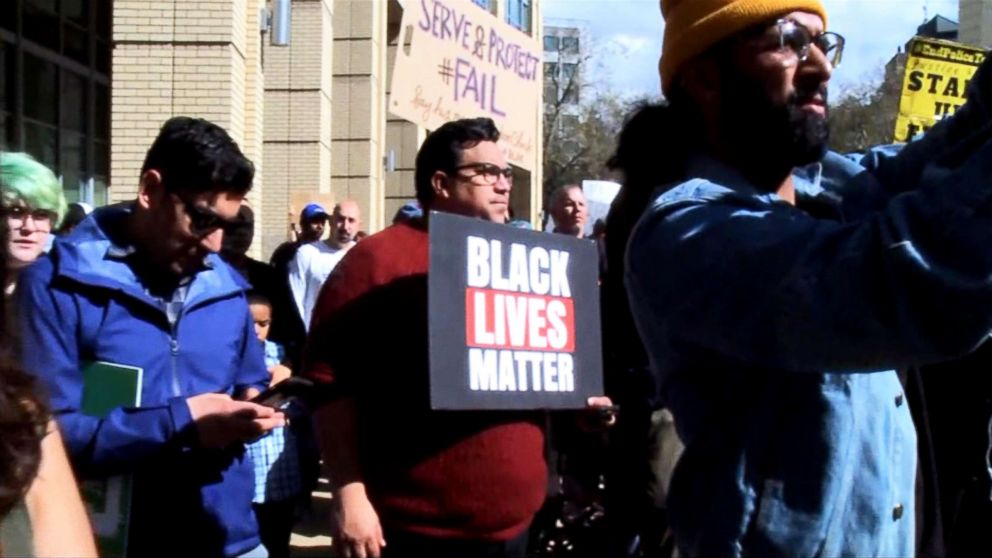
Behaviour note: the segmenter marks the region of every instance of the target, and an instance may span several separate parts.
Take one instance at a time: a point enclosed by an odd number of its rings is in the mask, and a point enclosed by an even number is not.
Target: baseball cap
[[[317,218],[322,218],[327,219],[329,216],[323,206],[317,203],[310,203],[303,208],[300,217],[300,221],[308,221]]]
[[[419,218],[423,216],[423,212],[420,206],[415,202],[408,202],[401,207],[394,216],[393,221],[394,223]]]

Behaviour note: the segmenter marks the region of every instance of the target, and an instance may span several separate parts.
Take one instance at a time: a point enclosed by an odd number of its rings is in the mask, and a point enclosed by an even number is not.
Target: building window
[[[493,0],[472,0],[475,4],[491,12],[493,11]]]
[[[563,37],[561,47],[563,52],[571,54],[578,54],[580,50],[580,42],[578,37]]]
[[[531,33],[531,20],[532,0],[507,0],[506,7],[506,21],[518,29],[526,33]]]
[[[15,84],[12,78],[14,59],[14,50],[4,42],[0,40],[0,151],[10,149],[12,145],[13,127],[14,98]]]
[[[557,105],[559,101],[558,93],[558,89],[556,85],[552,82],[546,81],[544,85],[544,102],[551,106]]]
[[[545,52],[557,52],[559,47],[558,41],[558,37],[551,35],[546,35],[543,39],[543,48]]]
[[[109,76],[111,31],[109,2],[88,0],[1,0],[0,15],[7,15],[0,26],[0,148],[28,153],[60,175],[67,200],[106,204],[110,154],[109,139],[111,90]]]
[[[579,86],[573,83],[565,86],[562,98],[562,104],[572,104],[574,105],[579,103]]]
[[[574,81],[577,73],[578,65],[573,63],[566,63],[562,65],[562,75],[563,83],[570,83]]]
[[[558,70],[558,64],[551,62],[544,62],[544,77],[547,79],[553,79],[557,78]]]

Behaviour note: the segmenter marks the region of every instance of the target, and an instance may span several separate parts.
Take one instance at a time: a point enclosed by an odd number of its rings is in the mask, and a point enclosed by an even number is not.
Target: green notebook
[[[126,556],[127,540],[131,504],[132,478],[126,475],[102,479],[85,480],[81,484],[81,489],[97,539],[100,555],[106,557]],[[118,407],[138,407],[140,403],[143,369],[136,367],[99,361],[84,364],[82,371],[84,385],[82,397],[81,413],[102,418]]]

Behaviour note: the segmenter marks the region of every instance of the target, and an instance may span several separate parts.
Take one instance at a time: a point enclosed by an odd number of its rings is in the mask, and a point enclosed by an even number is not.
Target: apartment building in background
[[[400,37],[403,8],[410,0],[217,0],[0,0],[0,149],[26,151],[54,169],[61,178],[68,198],[103,204],[134,199],[140,165],[162,122],[175,114],[205,117],[226,128],[256,165],[256,183],[248,198],[256,214],[255,257],[266,258],[286,237],[304,202],[319,196],[328,202],[354,198],[362,207],[365,229],[373,233],[387,225],[397,208],[414,197],[414,157],[427,131],[387,111],[393,59]],[[541,36],[540,0],[437,0],[454,9],[472,2],[528,34]],[[536,222],[540,207],[540,168],[531,170],[517,169],[511,203],[516,215]],[[273,46],[273,12],[289,5],[289,40],[286,46]]]
[[[583,90],[583,62],[586,58],[586,33],[580,23],[561,20],[547,23],[542,29],[542,45],[544,65],[544,102],[546,106],[560,104],[564,112],[577,113]]]

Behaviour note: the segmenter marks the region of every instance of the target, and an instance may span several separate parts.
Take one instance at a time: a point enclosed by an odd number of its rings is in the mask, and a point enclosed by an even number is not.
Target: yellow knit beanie
[[[806,11],[819,15],[826,26],[827,18],[826,12],[820,0],[661,0],[661,10],[666,23],[662,56],[660,66],[663,91],[668,94],[676,76],[684,64],[725,39],[750,27],[794,11]]]

